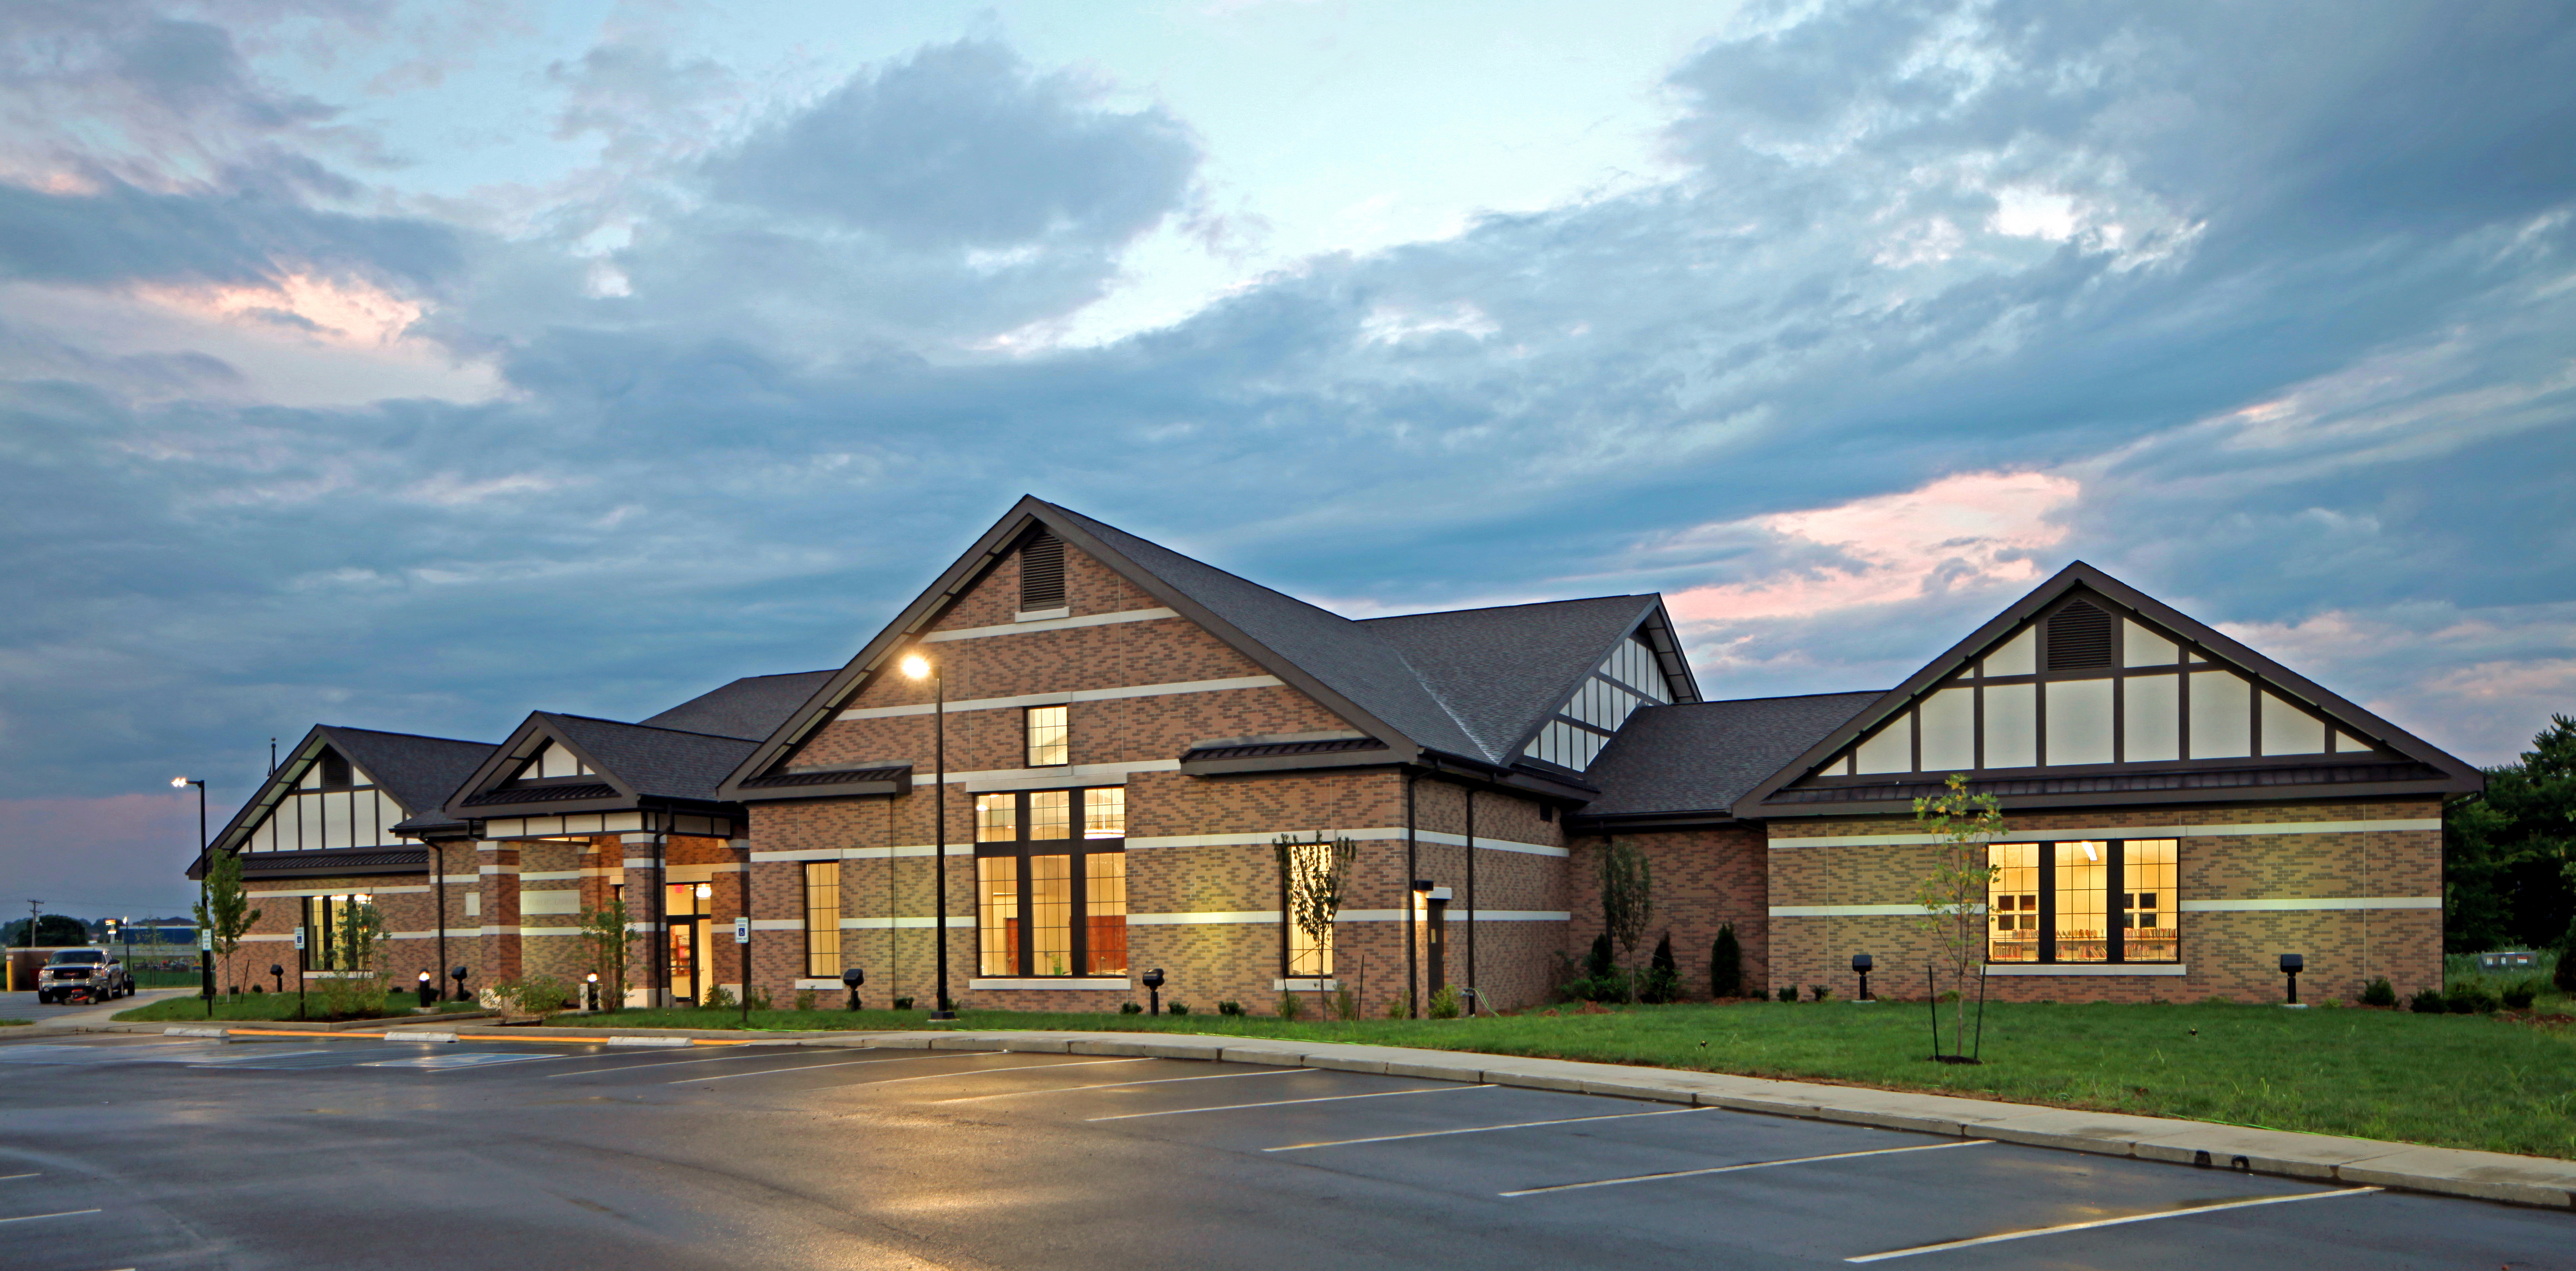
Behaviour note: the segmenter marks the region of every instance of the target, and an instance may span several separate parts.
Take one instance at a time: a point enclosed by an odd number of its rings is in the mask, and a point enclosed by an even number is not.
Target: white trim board
[[[246,883],[243,891],[252,896],[398,895],[407,894],[427,894],[434,889],[428,884],[381,887],[354,886],[347,884],[331,887],[311,888],[281,887],[273,888]]]
[[[919,637],[919,643],[933,643],[1004,636],[1041,631],[1048,631],[1174,618],[1180,616],[1170,608],[1145,609],[1076,616],[1038,618],[1006,624],[929,632]]]
[[[1269,846],[1283,833],[1301,840],[1311,840],[1319,831],[1325,838],[1346,837],[1356,842],[1402,841],[1406,836],[1403,827],[1374,827],[1343,829],[1305,827],[1258,832],[1130,837],[1124,841],[1130,851],[1177,847],[1228,846]],[[1478,836],[1476,848],[1564,858],[1570,849]],[[1416,830],[1415,836],[1418,842],[1449,846],[1464,846],[1467,840],[1462,835]]]
[[[1284,687],[1284,681],[1270,674],[1192,681],[957,700],[944,703],[948,713],[1071,704],[1075,703],[1275,687]],[[839,722],[930,715],[940,707],[935,703],[845,709],[834,716]]]
[[[1985,973],[1990,976],[2031,977],[2049,976],[2082,977],[2131,976],[2182,977],[2188,974],[2187,964],[2180,963],[2090,964],[2061,964],[2022,963],[2018,964],[1986,964]]]
[[[880,917],[845,917],[840,920],[842,930],[880,930],[889,928],[930,929],[938,925],[932,915]],[[951,915],[946,924],[952,930],[974,931],[975,919],[972,915]]]
[[[2199,825],[2092,827],[2045,830],[2006,830],[1992,842],[2052,842],[2118,839],[2201,838],[2303,834],[2440,831],[2440,819],[2393,819],[2376,821],[2293,822],[2234,825]],[[1922,846],[1944,842],[1939,836],[1920,834],[1888,834],[1878,835],[1769,838],[1767,845],[1772,850],[1820,847],[1875,846]]]
[[[1045,990],[1068,991],[1132,991],[1132,982],[1126,978],[1075,978],[1071,977],[989,978],[978,977],[969,979],[968,990]]]
[[[2176,907],[2184,913],[2385,910],[2439,910],[2443,904],[2440,896],[2418,897],[2337,897],[2315,898],[2182,899]],[[1888,916],[1923,916],[1927,913],[1920,905],[1892,904],[1770,906],[1767,914],[1775,918]],[[1985,913],[1984,904],[1970,906],[1972,913]]]

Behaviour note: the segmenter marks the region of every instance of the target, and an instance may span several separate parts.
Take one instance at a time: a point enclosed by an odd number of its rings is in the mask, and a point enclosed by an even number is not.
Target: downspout
[[[672,814],[666,809],[659,813],[661,825],[655,837],[653,910],[655,950],[653,965],[655,994],[654,1006],[664,1008],[670,1007],[669,932],[667,908],[667,848]]]
[[[1408,982],[1405,996],[1408,1018],[1420,1018],[1420,1007],[1417,990],[1419,985],[1419,935],[1417,929],[1417,894],[1414,889],[1418,877],[1418,851],[1416,835],[1416,773],[1407,772],[1405,791],[1406,811],[1406,868],[1402,892],[1406,918]]]
[[[1481,984],[1477,977],[1477,928],[1479,915],[1476,882],[1477,875],[1476,860],[1477,856],[1474,805],[1477,788],[1468,785],[1465,792],[1465,807],[1467,931],[1467,983],[1469,987],[1469,1009],[1472,1016],[1481,1000]]]
[[[444,872],[443,845],[436,840],[423,838],[427,849],[435,899],[436,921],[436,965],[433,976],[433,985],[442,986],[447,977],[449,966],[446,951]]]

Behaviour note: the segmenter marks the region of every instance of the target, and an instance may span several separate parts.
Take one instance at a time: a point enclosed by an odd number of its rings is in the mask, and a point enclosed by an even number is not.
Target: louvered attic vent
[[[1061,540],[1050,534],[1040,532],[1029,539],[1021,550],[1019,610],[1024,613],[1063,608],[1067,605],[1064,574],[1064,546]]]
[[[2047,647],[2050,671],[2113,666],[2115,625],[2111,616],[2097,607],[2078,601],[2063,608],[2050,618]]]

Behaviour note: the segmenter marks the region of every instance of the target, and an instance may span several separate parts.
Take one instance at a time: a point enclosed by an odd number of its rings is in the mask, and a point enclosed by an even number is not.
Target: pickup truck
[[[112,953],[97,949],[72,949],[55,952],[38,974],[37,991],[40,1003],[51,1004],[65,1001],[76,992],[85,991],[94,999],[103,1001],[131,995],[134,991],[132,976]]]

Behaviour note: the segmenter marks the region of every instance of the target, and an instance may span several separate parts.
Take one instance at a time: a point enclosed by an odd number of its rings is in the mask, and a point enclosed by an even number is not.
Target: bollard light
[[[1872,1001],[1868,984],[1868,976],[1874,965],[1874,960],[1871,954],[1865,952],[1854,954],[1851,959],[1851,968],[1858,975],[1859,989],[1857,1001]]]
[[[276,992],[282,996],[282,987],[283,969],[282,964],[272,964],[271,972],[276,982]]]
[[[847,1009],[851,1011],[857,1011],[861,1009],[859,990],[865,981],[865,973],[862,968],[855,966],[844,968],[841,978],[849,993]]]
[[[586,1000],[584,1004],[586,1011],[597,1012],[602,1009],[602,1004],[599,975],[596,971],[587,974],[584,987]]]
[[[454,1000],[462,1002],[469,1000],[466,995],[465,984],[469,974],[468,968],[461,964],[452,968],[448,974],[456,981]]]
[[[2297,994],[2297,977],[2304,968],[2303,955],[2295,953],[2284,953],[2279,956],[2279,967],[2287,979],[2287,993],[2285,1005],[2294,1007],[2300,1005]]]
[[[1160,968],[1153,968],[1142,977],[1142,982],[1149,990],[1149,1015],[1159,1015],[1159,990],[1166,982],[1164,971]]]

